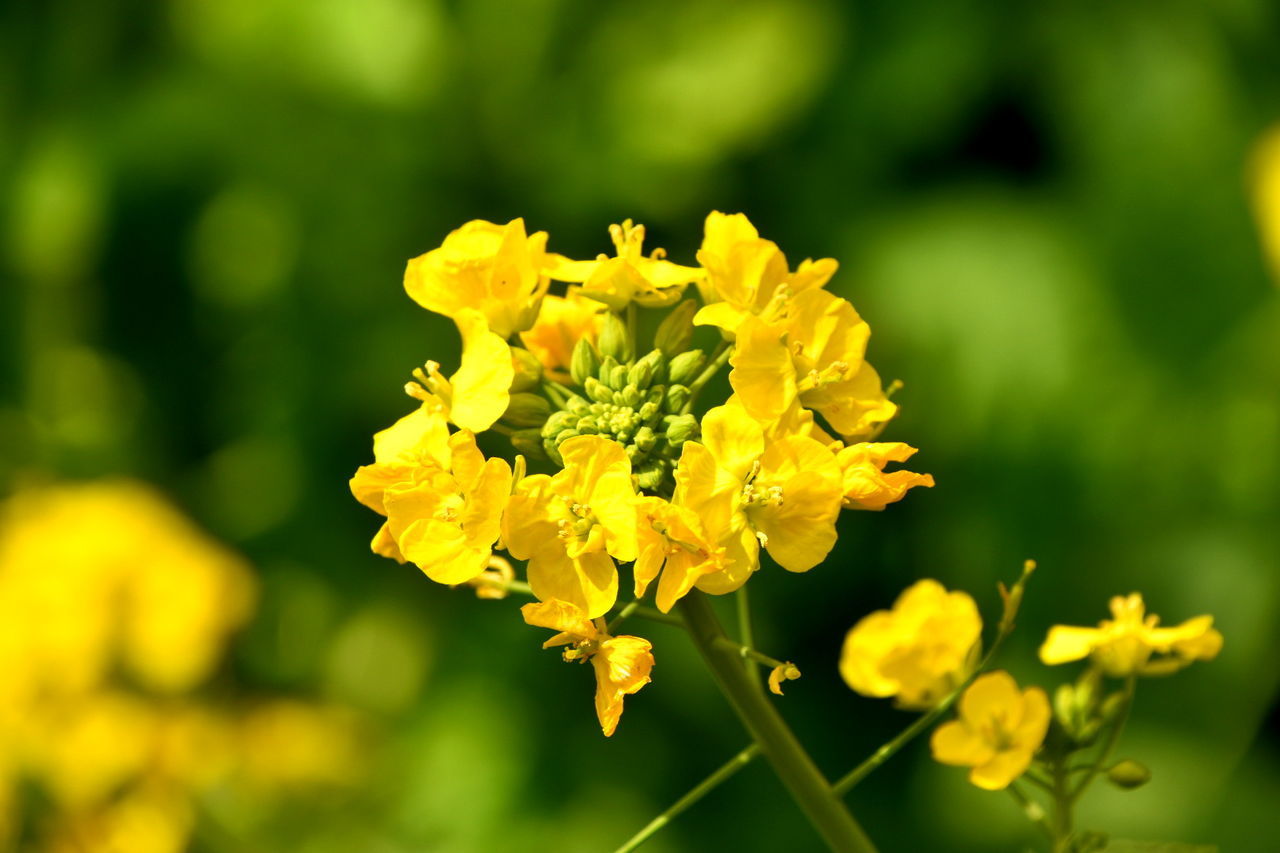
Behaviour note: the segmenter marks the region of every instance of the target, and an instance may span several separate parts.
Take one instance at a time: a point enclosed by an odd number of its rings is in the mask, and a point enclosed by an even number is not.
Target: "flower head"
[[[658,585],[655,604],[663,612],[669,612],[677,600],[689,592],[702,576],[723,570],[726,561],[724,548],[707,537],[699,517],[687,508],[675,505],[659,497],[642,497],[636,503],[638,554],[634,568],[636,598],[643,596],[651,582],[662,572]]]
[[[908,708],[929,708],[965,680],[972,670],[980,643],[982,622],[973,599],[962,591],[949,592],[937,581],[926,579],[915,583],[899,596],[891,610],[880,610],[865,616],[847,633],[840,661],[841,674],[852,689],[864,695],[879,698],[896,697],[899,705]]]
[[[1177,626],[1164,628],[1158,627],[1159,617],[1154,614],[1146,614],[1142,594],[1134,592],[1128,596],[1114,596],[1109,604],[1114,619],[1101,621],[1098,628],[1053,625],[1039,651],[1041,660],[1050,666],[1090,657],[1107,674],[1115,677],[1170,674],[1197,660],[1209,660],[1216,657],[1223,644],[1222,634],[1212,627],[1214,617],[1207,615],[1195,617]]]
[[[655,249],[650,256],[644,256],[642,248],[646,229],[628,219],[620,225],[610,225],[609,232],[617,254],[612,258],[602,254],[594,261],[571,261],[564,259],[551,270],[551,277],[561,281],[581,283],[583,295],[602,302],[617,311],[634,302],[644,307],[657,308],[670,306],[680,299],[686,286],[704,275],[700,268],[683,266],[665,260],[665,250]]]
[[[406,384],[406,393],[441,411],[447,419],[462,428],[478,432],[488,429],[504,414],[510,402],[510,388],[516,372],[510,347],[502,338],[489,329],[480,313],[472,309],[463,309],[454,317],[463,341],[461,363],[458,371],[447,380],[440,372],[438,363],[430,360],[425,367],[414,372],[416,383]]]
[[[968,778],[974,785],[987,790],[1002,790],[1026,771],[1034,754],[1043,742],[1049,725],[1050,711],[1047,697],[1042,689],[1033,686],[1020,692],[1014,679],[1006,672],[998,671],[979,676],[960,698],[959,718],[937,728],[930,739],[934,758],[943,764],[972,767]]]
[[[564,601],[553,599],[524,605],[521,612],[529,625],[548,628],[560,632],[544,644],[544,648],[565,645],[572,646],[563,653],[566,661],[590,660],[596,675],[597,687],[594,705],[605,737],[613,735],[622,714],[624,696],[635,693],[651,680],[650,675],[654,662],[649,641],[633,636],[612,636],[592,622],[581,608]]]
[[[406,292],[424,308],[454,318],[464,309],[475,309],[483,316],[488,328],[505,340],[515,333],[532,327],[549,282],[546,270],[554,261],[545,251],[547,233],[526,234],[524,220],[517,218],[504,225],[478,220],[471,221],[449,234],[441,246],[408,262],[404,282]]]

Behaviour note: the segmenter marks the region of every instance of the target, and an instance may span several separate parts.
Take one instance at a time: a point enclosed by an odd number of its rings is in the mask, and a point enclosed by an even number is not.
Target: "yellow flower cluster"
[[[694,588],[717,595],[739,589],[760,566],[762,549],[787,571],[805,572],[822,562],[836,542],[836,520],[842,508],[880,510],[915,486],[933,486],[929,475],[884,469],[916,452],[906,444],[871,441],[896,411],[865,355],[870,329],[849,302],[823,289],[838,268],[835,260],[803,261],[797,268],[741,214],[711,213],[695,266],[670,262],[660,248],[644,255],[645,229],[628,220],[609,229],[615,253],[580,262],[546,251],[546,233],[528,234],[521,219],[502,225],[476,220],[449,234],[442,246],[409,262],[404,287],[417,304],[453,319],[462,339],[461,367],[447,379],[432,360],[407,388],[421,407],[374,437],[374,462],[359,469],[350,484],[356,498],[387,518],[372,543],[376,553],[416,565],[434,581],[495,588],[491,564],[498,549],[527,564],[528,585],[539,603],[525,610],[529,623],[557,629],[571,659],[592,659],[598,683],[597,708],[605,734],[613,732],[623,697],[647,682],[653,658],[644,639],[609,636],[599,619],[617,603],[620,564],[632,563],[635,596],[655,587],[655,605],[665,613]],[[490,429],[509,437],[515,464],[481,455],[475,436]],[[713,406],[699,404],[702,391],[726,363],[733,395]],[[640,330],[657,327],[650,347],[641,346]],[[651,324],[640,312],[661,312]]]
[[[138,853],[173,853],[185,849],[194,824],[196,796],[228,778],[271,785],[273,779],[256,771],[259,753],[270,754],[273,768],[295,766],[280,754],[299,729],[281,730],[264,740],[260,721],[284,707],[271,701],[245,714],[233,714],[196,700],[191,693],[207,681],[220,660],[229,637],[252,613],[256,587],[248,567],[236,556],[201,533],[146,486],[126,481],[28,488],[0,505],[0,849],[22,832],[36,833],[38,850],[126,850]],[[354,757],[349,723],[327,710],[292,702],[293,713],[323,730],[324,751],[350,771]],[[28,802],[23,793],[34,787],[44,795]]]

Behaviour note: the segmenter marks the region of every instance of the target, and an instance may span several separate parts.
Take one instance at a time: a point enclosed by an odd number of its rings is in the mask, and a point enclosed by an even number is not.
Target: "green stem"
[[[1073,816],[1074,798],[1069,792],[1068,777],[1063,760],[1053,762],[1052,771],[1052,794],[1054,803],[1053,822],[1052,827],[1053,853],[1067,853],[1071,848],[1071,839],[1074,829],[1074,820]]]
[[[830,848],[837,853],[874,853],[875,847],[830,786],[772,704],[751,682],[741,659],[736,653],[717,645],[716,638],[726,636],[704,592],[694,590],[680,601],[679,605],[692,639],[714,676],[721,690],[772,766],[776,774]]]
[[[744,660],[749,660],[772,669],[786,665],[784,662],[762,653],[744,644],[736,642],[726,636],[715,640],[716,647],[731,651]],[[747,668],[748,676],[755,673],[753,680],[758,688],[761,684],[758,670],[755,666]]]
[[[639,358],[640,354],[638,347],[637,336],[637,307],[635,302],[629,302],[626,309],[626,316],[625,320],[629,345],[632,358]]]
[[[625,605],[620,614],[608,625],[611,631],[624,618],[632,616],[659,623],[684,628],[684,622],[676,616],[665,614],[654,608],[642,605],[636,600]],[[529,584],[519,580],[503,581],[482,576],[475,579],[472,583],[505,589],[508,593],[521,595],[532,598],[536,598]]]
[[[738,608],[738,635],[742,640],[742,648],[754,651],[756,646],[755,633],[751,625],[751,599],[747,597],[747,587],[738,587],[738,591],[733,594],[734,602]],[[761,689],[760,670],[750,665],[747,669],[747,675],[755,684],[757,689]],[[773,667],[781,666],[783,664],[775,663],[765,665]],[[749,653],[744,651],[742,656],[747,657]]]
[[[752,743],[701,782],[648,824],[629,840],[617,849],[616,853],[628,853],[637,849],[652,836],[708,793],[735,774],[753,760],[761,752],[758,743]]]
[[[693,382],[689,385],[690,391],[689,399],[681,410],[682,415],[692,412],[697,398],[702,389],[728,360],[733,351],[731,343],[722,341],[714,352],[710,362]]]
[[[1025,816],[1042,831],[1051,842],[1056,842],[1055,831],[1046,818],[1044,809],[1040,804],[1026,795],[1015,782],[1010,784],[1006,790],[1020,805]]]
[[[1097,758],[1089,767],[1084,777],[1067,796],[1072,804],[1080,797],[1109,760],[1116,746],[1127,721],[1133,702],[1136,678],[1131,675],[1126,680],[1122,706],[1111,726],[1107,739]],[[1067,772],[1064,768],[1062,776],[1065,784]]]

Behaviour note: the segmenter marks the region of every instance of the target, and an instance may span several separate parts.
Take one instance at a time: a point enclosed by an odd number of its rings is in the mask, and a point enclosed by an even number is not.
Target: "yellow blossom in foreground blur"
[[[972,767],[968,778],[974,785],[987,790],[1002,790],[1024,773],[1044,740],[1050,720],[1050,709],[1047,697],[1042,689],[1033,686],[1020,692],[1014,679],[1006,672],[998,671],[979,676],[962,696],[959,703],[959,719],[944,724],[935,730],[930,741],[934,758],[943,764]]]
[[[541,231],[527,236],[523,219],[518,218],[504,225],[478,220],[471,221],[449,234],[440,247],[409,261],[405,272],[404,287],[408,294],[424,308],[456,319],[464,309],[474,309],[482,315],[488,328],[504,340],[532,326],[549,283],[546,271],[554,259],[545,252],[547,234]]]
[[[877,511],[903,498],[909,489],[917,486],[934,487],[934,481],[931,475],[902,470],[885,473],[883,469],[890,462],[904,462],[917,452],[915,448],[900,442],[883,443],[861,442],[837,451],[836,457],[843,474],[844,494],[844,507]]]
[[[425,405],[374,437],[375,463],[359,469],[351,481],[352,492],[361,502],[388,517],[373,542],[375,552],[418,565],[431,579],[447,585],[471,581],[488,568],[493,546],[501,532],[501,514],[511,487],[512,471],[505,459],[484,459],[469,430],[450,434],[441,414]]]
[[[502,416],[510,401],[510,389],[515,373],[511,350],[504,340],[488,329],[478,312],[464,309],[454,318],[463,340],[460,368],[452,377],[446,379],[439,371],[439,363],[428,361],[424,370],[414,371],[416,383],[408,383],[405,390],[411,396],[440,411],[448,420],[462,428],[478,432],[488,429]]]
[[[982,622],[975,603],[967,593],[960,591],[949,592],[937,581],[926,579],[915,583],[899,596],[891,610],[876,611],[864,617],[847,633],[840,660],[840,673],[852,689],[864,695],[879,698],[896,697],[899,705],[906,708],[923,709],[932,706],[962,683],[972,670],[979,650]]]
[[[785,570],[806,572],[824,559],[836,542],[835,520],[840,510],[842,487],[841,475],[833,453],[817,441],[805,436],[790,436],[766,443],[763,428],[739,409],[721,405],[703,417],[701,442],[686,443],[676,473],[675,503],[694,511],[708,533],[726,549],[727,568],[700,578],[695,585],[716,595],[739,588],[758,566],[758,552],[761,544]]]
[[[533,475],[520,481],[503,518],[505,543],[514,557],[528,560],[528,579],[535,595],[542,601],[558,599],[583,609],[590,619],[605,613],[616,601],[618,582],[615,558],[626,563],[637,558],[635,503],[636,495],[628,459],[621,444],[599,436],[576,436],[564,442],[560,449],[566,466],[557,475]]]
[[[553,599],[524,605],[521,612],[528,624],[560,632],[544,644],[544,648],[572,644],[564,654],[566,660],[591,660],[597,683],[595,707],[602,730],[606,738],[614,733],[623,710],[623,697],[635,693],[651,680],[650,675],[654,662],[649,641],[633,636],[612,636],[592,622],[581,608],[564,601]]]
[[[1254,209],[1258,222],[1262,247],[1276,282],[1280,284],[1280,125],[1275,125],[1266,131],[1257,142],[1252,153],[1250,175]]]
[[[642,497],[636,504],[637,518],[638,554],[634,567],[635,585],[634,594],[638,599],[644,595],[650,583],[662,572],[655,598],[656,605],[663,612],[669,612],[676,602],[687,593],[702,576],[723,570],[725,566],[725,549],[707,538],[700,520],[695,513],[657,497]]]
[[[537,320],[529,330],[521,333],[521,340],[525,346],[539,361],[552,379],[562,382],[571,382],[569,367],[573,351],[580,339],[595,343],[605,313],[609,310],[598,301],[585,297],[579,288],[570,288],[564,298],[550,293],[544,299]]]
[[[644,226],[634,224],[628,219],[620,225],[610,225],[609,232],[617,254],[613,259],[602,254],[594,261],[569,261],[565,259],[551,270],[551,277],[561,281],[581,283],[583,295],[602,302],[615,311],[624,308],[632,302],[644,307],[657,308],[670,306],[680,299],[687,284],[701,278],[703,274],[699,268],[678,265],[666,260],[663,249],[655,249],[650,256],[643,256]]]
[[[1090,657],[1106,674],[1116,677],[1139,675],[1162,675],[1174,672],[1197,660],[1209,660],[1216,657],[1223,644],[1222,635],[1212,627],[1214,617],[1207,615],[1197,616],[1175,627],[1158,628],[1159,617],[1154,614],[1147,615],[1141,594],[1135,592],[1127,596],[1114,596],[1109,604],[1114,619],[1101,621],[1098,628],[1053,625],[1039,651],[1041,660],[1050,666]]]
[[[767,314],[777,298],[783,298],[825,286],[839,267],[834,259],[805,260],[794,273],[789,270],[785,256],[775,243],[760,238],[757,230],[742,213],[729,215],[714,211],[706,218],[703,243],[696,256],[706,271],[706,279],[699,282],[706,305],[695,315],[695,325],[714,325],[731,334],[736,334],[743,321],[752,316]]]

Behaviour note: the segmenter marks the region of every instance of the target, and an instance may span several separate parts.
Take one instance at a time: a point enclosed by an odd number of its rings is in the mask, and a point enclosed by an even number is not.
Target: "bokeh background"
[[[427,357],[457,364],[453,329],[404,296],[402,266],[467,219],[523,217],[561,253],[588,257],[608,248],[606,225],[633,216],[679,261],[692,262],[708,210],[743,211],[792,258],[835,256],[843,266],[832,286],[873,325],[870,357],[884,376],[906,382],[888,437],[922,448],[914,464],[939,482],[882,513],[846,514],[833,558],[805,576],[766,570],[751,582],[762,648],[804,670],[779,702],[826,772],[841,775],[911,717],[847,691],[835,670],[842,632],[920,576],[971,591],[994,621],[997,579],[1013,579],[1024,557],[1039,560],[1019,630],[1000,659],[1020,679],[1050,688],[1075,672],[1039,667],[1033,652],[1050,623],[1096,623],[1111,595],[1139,589],[1167,622],[1213,612],[1227,641],[1219,660],[1143,685],[1122,753],[1148,763],[1155,780],[1136,793],[1096,792],[1082,805],[1082,822],[1123,837],[1221,843],[1224,850],[1269,850],[1280,835],[1280,739],[1276,704],[1280,631],[1280,301],[1265,257],[1252,182],[1258,141],[1280,114],[1280,8],[1266,0],[995,3],[666,0],[618,5],[569,0],[181,0],[113,3],[53,0],[0,6],[0,489],[31,480],[129,475],[155,484],[206,530],[245,556],[261,581],[258,616],[233,645],[220,682],[249,693],[308,697],[360,713],[376,736],[361,783],[286,814],[268,836],[200,834],[194,849],[334,851],[609,851],[747,740],[679,633],[655,626],[656,675],[606,742],[592,717],[590,674],[562,664],[508,602],[481,601],[368,553],[378,519],[351,499],[345,481],[370,455],[370,435],[410,409],[401,384]],[[915,744],[851,795],[850,804],[885,850],[1019,850],[1035,838],[1008,798],[978,791]],[[817,849],[816,840],[765,766],[750,767],[651,842],[653,851]]]

